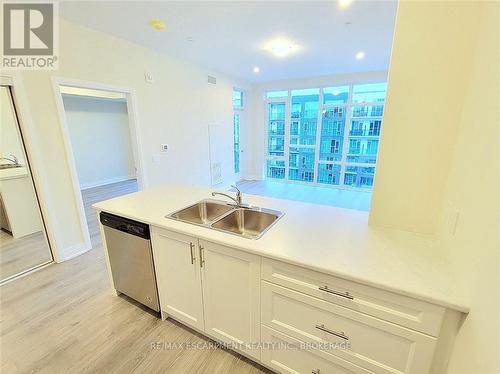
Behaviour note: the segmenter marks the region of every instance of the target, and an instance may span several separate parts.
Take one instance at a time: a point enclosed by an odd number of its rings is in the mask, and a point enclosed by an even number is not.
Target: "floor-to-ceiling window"
[[[267,93],[266,101],[267,109],[267,135],[266,174],[267,178],[347,188],[372,189],[375,171],[386,89],[386,83],[372,83],[285,91],[271,91]]]
[[[240,115],[243,108],[243,92],[235,89],[233,92],[233,107],[234,111],[233,118],[233,142],[234,164],[234,173],[239,175],[240,171],[240,154],[241,150],[240,143],[240,122],[241,120]]]

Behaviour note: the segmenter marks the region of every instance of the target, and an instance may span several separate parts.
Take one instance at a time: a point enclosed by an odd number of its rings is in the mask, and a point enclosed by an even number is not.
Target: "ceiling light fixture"
[[[356,53],[355,57],[357,60],[361,60],[364,59],[365,55],[366,54],[362,51],[360,51]]]
[[[165,30],[166,26],[164,21],[158,19],[154,19],[149,22],[151,23],[149,23],[152,28],[157,31],[161,31]]]
[[[266,43],[263,47],[263,49],[268,51],[274,55],[275,57],[282,58],[286,57],[293,53],[298,52],[299,48],[296,44],[284,38],[276,38]]]
[[[260,70],[259,66],[255,66],[253,69],[254,74],[255,73],[259,73],[260,71]]]
[[[338,0],[338,4],[339,8],[344,9],[348,8],[351,4],[354,1],[352,0]]]

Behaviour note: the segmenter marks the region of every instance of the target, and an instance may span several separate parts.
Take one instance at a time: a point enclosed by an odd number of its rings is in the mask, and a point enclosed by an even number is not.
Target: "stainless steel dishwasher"
[[[159,312],[159,305],[157,287],[151,246],[149,225],[114,215],[104,212],[100,212],[100,220],[103,226],[113,281],[116,290],[130,297],[155,311]]]

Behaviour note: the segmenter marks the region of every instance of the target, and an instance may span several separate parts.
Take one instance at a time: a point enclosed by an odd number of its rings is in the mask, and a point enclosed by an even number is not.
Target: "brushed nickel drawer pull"
[[[338,337],[345,340],[349,340],[349,337],[343,332],[337,332],[330,329],[324,326],[324,324],[320,324],[322,325],[315,325],[316,329],[318,329],[322,331]]]
[[[204,258],[203,253],[204,247],[201,245],[199,245],[200,262],[200,268],[202,268],[205,261]]]
[[[351,300],[352,300],[355,298],[347,292],[344,293],[330,289],[326,285],[324,286],[319,286],[319,290],[332,294],[338,296]]]
[[[190,250],[191,260],[191,264],[194,264],[195,259],[194,256],[194,245],[195,247],[194,243],[190,243]]]

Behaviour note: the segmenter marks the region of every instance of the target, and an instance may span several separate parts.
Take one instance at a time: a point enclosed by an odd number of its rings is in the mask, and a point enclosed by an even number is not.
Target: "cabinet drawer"
[[[428,373],[431,363],[437,339],[426,335],[365,314],[356,312],[345,307],[267,282],[262,280],[261,289],[261,320],[263,324],[307,343],[319,343],[324,345],[328,343],[348,343],[347,347],[323,347],[330,353],[354,364],[363,367],[376,373],[392,374],[397,373],[420,374]]]
[[[445,309],[441,307],[414,299],[342,279],[300,267],[264,258],[262,264],[262,279],[287,287],[338,305],[392,322],[437,337],[439,333]]]
[[[303,343],[296,339],[265,326],[262,326],[261,331],[262,341],[266,344],[267,348],[262,350],[262,363],[275,370],[281,373],[291,373],[295,374],[300,373],[308,374],[315,373],[320,374],[324,373],[333,374],[372,374],[373,372],[360,367],[325,352],[308,350],[304,349]]]

